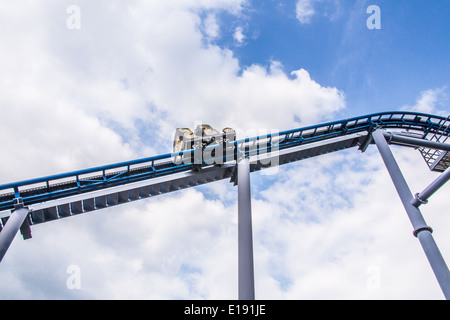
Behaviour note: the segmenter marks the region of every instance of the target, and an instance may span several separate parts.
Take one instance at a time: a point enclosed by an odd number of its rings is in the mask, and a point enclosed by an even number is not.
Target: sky
[[[193,0],[147,1],[19,0],[0,3],[0,138],[3,151],[0,158],[0,184],[172,152],[172,138],[176,127],[191,127],[203,121],[217,128],[234,127],[241,138],[270,130],[285,130],[382,111],[405,110],[449,116],[450,3],[445,0],[351,0]],[[444,298],[386,171],[374,146],[363,153],[354,149],[282,166],[274,173],[255,173],[251,175],[256,299],[440,299]],[[237,189],[226,180],[199,187],[32,227],[33,238],[24,242],[18,234],[0,266],[0,299],[237,299]],[[421,209],[447,262],[450,258],[450,216],[446,214],[449,186],[445,186]],[[436,178],[415,149],[391,147],[414,194],[420,191]]]

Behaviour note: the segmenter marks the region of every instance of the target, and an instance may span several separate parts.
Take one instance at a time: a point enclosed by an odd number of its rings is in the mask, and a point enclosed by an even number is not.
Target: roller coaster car
[[[173,152],[179,152],[185,150],[189,150],[193,148],[193,143],[194,135],[192,131],[188,128],[177,128],[176,131],[173,146]]]
[[[175,134],[173,146],[173,152],[180,152],[186,150],[196,149],[200,148],[203,150],[210,145],[223,145],[224,148],[226,148],[228,142],[236,140],[236,134],[234,129],[227,127],[222,130],[222,134],[219,130],[217,130],[206,124],[202,124],[197,126],[193,133],[189,128],[177,128]],[[214,152],[212,154],[214,157]],[[179,158],[176,160],[180,160]]]

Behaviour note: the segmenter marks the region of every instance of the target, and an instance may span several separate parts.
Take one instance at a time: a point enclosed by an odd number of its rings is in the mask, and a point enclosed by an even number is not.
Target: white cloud
[[[447,94],[447,90],[448,89],[445,87],[434,89],[429,89],[422,92],[416,101],[415,105],[411,106],[406,105],[401,108],[405,110],[420,112],[431,114],[441,115],[447,117],[448,115],[448,110],[439,110],[443,105],[445,101],[448,101]]]
[[[213,39],[217,38],[219,36],[220,32],[220,28],[217,22],[216,17],[214,14],[208,14],[204,22],[204,26],[205,32],[208,38]]]
[[[233,56],[233,52],[211,44],[205,47],[201,35],[198,31],[197,17],[188,11],[178,11],[164,17],[158,25],[158,31],[145,49],[150,71],[145,84],[152,89],[145,93],[157,110],[165,115],[164,123],[170,123],[170,131],[161,130],[161,137],[171,136],[173,128],[177,126],[192,126],[196,120],[201,120],[218,127],[232,126],[243,128],[267,128],[296,127],[300,124],[325,118],[345,105],[342,92],[333,88],[323,88],[307,76],[307,72],[293,72],[293,80],[280,69],[258,65],[253,65],[246,69],[239,76],[239,61]],[[151,27],[149,32],[153,32]],[[297,77],[301,74],[302,78]]]
[[[236,42],[241,45],[244,41],[246,38],[244,34],[243,33],[243,28],[239,26],[237,27],[236,28],[233,36]]]
[[[340,0],[298,0],[296,4],[296,16],[300,23],[305,24],[309,24],[314,16],[318,14],[322,15],[331,21],[335,20],[335,19],[341,15]]]
[[[311,22],[311,19],[314,15],[316,13],[313,7],[313,2],[317,0],[298,0],[296,6],[296,16],[298,20],[302,23],[306,24]]]

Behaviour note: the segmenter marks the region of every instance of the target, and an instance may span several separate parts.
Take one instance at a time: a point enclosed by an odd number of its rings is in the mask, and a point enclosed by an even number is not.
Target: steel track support
[[[401,145],[417,147],[423,147],[433,149],[448,151],[450,151],[450,144],[438,142],[415,138],[403,136],[389,132],[383,132],[383,134],[387,140],[388,139],[391,143],[396,143]]]
[[[411,202],[413,206],[418,207],[423,204],[427,203],[429,198],[440,188],[446,183],[450,180],[450,168],[448,168],[442,174],[425,189],[422,192],[415,195],[415,199]]]
[[[446,299],[450,301],[450,272],[442,256],[432,235],[432,229],[426,223],[419,209],[411,204],[414,198],[386,140],[383,131],[377,128],[372,134],[377,147],[385,164],[410,220],[414,228],[413,235],[418,238],[431,266],[434,273]]]
[[[254,272],[253,249],[251,203],[250,172],[250,163],[248,158],[243,158],[237,163],[238,175],[238,294],[239,300],[255,300]]]
[[[4,227],[0,233],[0,262],[1,262],[13,240],[27,217],[29,212],[28,208],[23,206],[23,202],[21,202],[21,198],[13,200],[15,201],[15,209],[10,216]]]

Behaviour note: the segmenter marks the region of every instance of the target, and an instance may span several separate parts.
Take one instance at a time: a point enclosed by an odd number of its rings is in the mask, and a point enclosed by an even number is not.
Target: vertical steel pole
[[[250,164],[248,158],[243,158],[237,163],[238,171],[238,264],[239,300],[255,300],[254,275],[253,249],[252,232],[251,199],[250,178]]]
[[[29,212],[28,208],[23,206],[20,208],[15,210],[11,215],[5,225],[3,229],[0,233],[0,262],[1,262],[13,240],[27,216]]]
[[[381,129],[377,129],[372,135],[379,151],[387,168],[393,182],[414,229],[413,233],[419,240],[431,266],[446,299],[450,300],[450,272],[438,248],[432,235],[432,229],[426,223],[419,209],[411,204],[414,198],[385,138]]]

